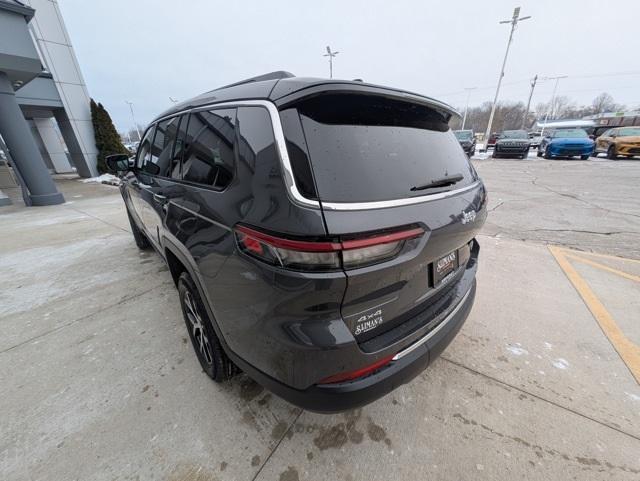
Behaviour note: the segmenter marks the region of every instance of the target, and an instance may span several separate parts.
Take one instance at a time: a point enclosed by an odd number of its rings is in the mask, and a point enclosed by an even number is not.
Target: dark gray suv
[[[146,130],[133,163],[118,155],[108,159],[108,166],[122,175],[122,192],[136,242],[141,249],[151,246],[165,259],[179,291],[183,314],[194,349],[205,372],[216,381],[228,379],[238,368],[275,393],[301,407],[320,412],[336,412],[369,403],[415,377],[449,344],[464,322],[473,304],[479,247],[475,237],[486,219],[487,191],[448,126],[453,108],[433,99],[404,91],[357,82],[294,77],[286,72],[276,72],[218,89],[177,105],[160,115]]]

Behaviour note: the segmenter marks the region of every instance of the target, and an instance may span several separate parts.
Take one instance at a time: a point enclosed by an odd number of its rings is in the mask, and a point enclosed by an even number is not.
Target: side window
[[[179,177],[180,159],[176,159],[173,154],[173,149],[180,121],[180,117],[174,117],[157,123],[154,139],[151,145],[151,155],[149,161],[143,164],[142,170],[150,174],[165,177]]]
[[[141,169],[144,165],[146,163],[150,161],[151,142],[154,134],[155,126],[151,125],[153,126],[149,127],[140,143],[137,153],[136,162],[136,166]]]
[[[261,107],[240,107],[238,110],[238,126],[240,134],[239,145],[239,152],[240,162],[243,162],[252,172],[256,170],[256,165],[262,153],[270,147],[274,147],[274,138],[270,116],[267,110]]]
[[[235,149],[236,109],[221,109],[208,111],[192,112],[189,119],[184,149],[183,166],[182,170],[183,180],[209,186],[218,189],[223,189],[229,185],[235,173]]]

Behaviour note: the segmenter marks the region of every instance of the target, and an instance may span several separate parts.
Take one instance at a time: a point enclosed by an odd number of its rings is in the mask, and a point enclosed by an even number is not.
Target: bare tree
[[[615,103],[613,97],[609,94],[604,92],[593,99],[592,103],[592,109],[594,114],[597,114],[605,112],[610,112],[624,109],[624,106]]]

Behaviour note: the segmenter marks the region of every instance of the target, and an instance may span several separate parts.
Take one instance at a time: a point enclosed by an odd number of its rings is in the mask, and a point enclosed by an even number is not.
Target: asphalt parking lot
[[[477,299],[466,325],[439,360],[415,380],[367,407],[343,414],[321,415],[305,412],[281,400],[242,375],[222,387],[211,382],[200,369],[189,342],[169,272],[156,253],[136,250],[117,188],[69,180],[58,182],[68,201],[65,205],[42,208],[0,207],[0,384],[0,480],[283,480],[465,480],[494,479],[569,480],[640,480],[640,194],[640,161],[484,160],[474,161],[490,192],[490,214],[482,235]]]

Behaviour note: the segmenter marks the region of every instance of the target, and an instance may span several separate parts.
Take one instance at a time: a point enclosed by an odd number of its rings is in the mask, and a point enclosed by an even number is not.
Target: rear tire
[[[536,154],[538,158],[539,157],[542,157],[543,155],[543,153],[538,149]]]
[[[549,147],[546,147],[544,153],[544,158],[547,159],[551,159],[553,158],[550,151]]]
[[[187,272],[183,272],[180,276],[178,282],[178,290],[184,319],[194,350],[204,372],[216,382],[223,382],[229,379],[235,374],[236,368],[226,355],[214,330],[195,283]]]
[[[607,151],[607,158],[611,160],[615,160],[617,159],[617,155],[615,146],[614,145],[610,145]]]
[[[590,155],[583,155],[579,158],[581,158],[581,160],[588,160],[590,157]]]
[[[144,250],[148,249],[150,247],[150,243],[146,236],[142,232],[135,222],[127,207],[127,214],[131,228],[135,243],[139,249]]]

